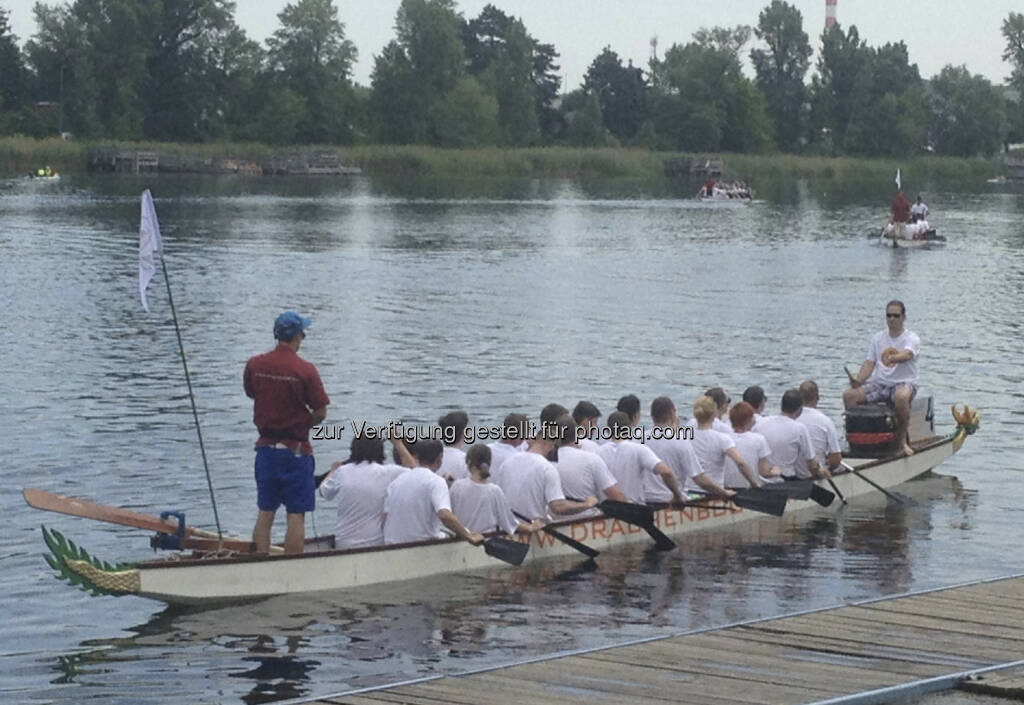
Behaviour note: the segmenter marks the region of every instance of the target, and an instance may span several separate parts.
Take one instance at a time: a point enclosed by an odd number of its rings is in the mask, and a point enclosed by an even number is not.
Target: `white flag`
[[[146,290],[156,270],[156,258],[162,250],[162,241],[158,221],[150,191],[147,189],[142,193],[141,206],[139,253],[139,287],[143,308],[149,312],[146,294]]]
[[[898,190],[902,189],[901,188],[901,179],[900,170],[898,167],[895,178],[895,183]]]

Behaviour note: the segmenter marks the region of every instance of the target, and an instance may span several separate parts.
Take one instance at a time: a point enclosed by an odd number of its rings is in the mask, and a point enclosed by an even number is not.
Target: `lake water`
[[[1024,536],[1024,466],[1021,305],[1024,300],[1024,189],[970,184],[928,186],[924,191],[945,246],[909,252],[880,248],[866,237],[885,219],[891,185],[795,181],[768,186],[753,205],[697,203],[689,185],[559,181],[418,181],[71,177],[58,184],[0,183],[0,278],[6,333],[0,340],[0,446],[6,451],[0,581],[0,701],[23,703],[259,703],[355,688],[1024,571],[1019,547]],[[328,421],[432,423],[445,409],[466,408],[474,425],[492,425],[513,409],[535,416],[545,403],[591,399],[607,415],[622,394],[636,393],[646,408],[654,396],[668,393],[684,411],[706,386],[723,385],[735,400],[750,383],[765,387],[774,410],[783,391],[808,377],[819,381],[823,410],[839,422],[844,365],[858,365],[891,297],[907,303],[909,327],[922,337],[921,390],[935,397],[939,431],[952,430],[949,404],[966,402],[982,410],[982,429],[934,475],[899,488],[916,501],[900,507],[875,496],[821,512],[761,543],[730,533],[687,540],[680,551],[652,557],[638,547],[604,554],[596,571],[579,571],[572,559],[509,573],[501,580],[462,576],[199,611],[172,609],[138,598],[92,597],[56,580],[44,562],[39,523],[58,529],[97,556],[114,562],[150,557],[146,532],[28,509],[19,492],[28,485],[151,513],[185,508],[190,525],[215,526],[162,276],[150,288],[150,314],[139,305],[137,271],[139,193],[151,187],[164,234],[167,267],[188,356],[222,524],[230,532],[247,535],[254,519],[251,404],[240,388],[245,359],[272,346],[272,319],[286,307],[302,311],[315,321],[301,353],[318,366],[331,399]],[[347,454],[347,437],[316,446],[321,468]],[[331,530],[332,508],[324,506],[307,521],[307,532]]]

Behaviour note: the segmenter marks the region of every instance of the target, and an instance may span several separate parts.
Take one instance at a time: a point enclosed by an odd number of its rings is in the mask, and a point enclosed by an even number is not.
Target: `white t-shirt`
[[[336,548],[354,548],[384,544],[383,523],[384,505],[388,486],[408,469],[397,465],[362,462],[339,466],[318,488],[321,497],[328,500],[338,497],[337,519],[334,532]]]
[[[503,531],[509,535],[514,534],[519,522],[512,513],[507,499],[499,486],[488,482],[483,483],[474,481],[471,477],[454,481],[450,488],[451,509],[467,529],[473,532],[488,532],[498,530]]]
[[[807,427],[810,437],[812,450],[815,454],[815,458],[822,467],[829,467],[826,460],[827,454],[840,452],[840,448],[836,426],[830,418],[816,408],[805,406],[797,421]]]
[[[735,444],[730,435],[713,429],[694,429],[694,438],[691,442],[701,466],[711,479],[720,486],[724,486],[725,470],[725,460],[729,449],[734,448]],[[687,490],[693,490],[700,489],[690,478],[687,482]]]
[[[490,471],[493,477],[495,472],[507,458],[518,453],[522,452],[522,448],[517,445],[515,446],[499,441],[487,444],[491,451]]]
[[[384,510],[386,514],[383,532],[385,543],[394,544],[443,537],[442,524],[437,514],[443,509],[451,509],[448,485],[441,476],[424,467],[417,467],[398,476],[387,488]]]
[[[748,431],[741,433],[732,433],[730,436],[736,447],[755,475],[762,482],[769,480],[761,477],[759,471],[760,459],[770,457],[770,449],[764,436],[756,432]],[[746,488],[750,486],[746,477],[740,472],[739,467],[730,457],[725,458],[725,472],[724,487],[729,488]]]
[[[919,203],[916,202],[911,205],[910,212],[911,216],[917,215],[921,218],[927,217],[928,211],[928,207],[923,201]]]
[[[807,467],[807,461],[815,458],[807,427],[790,417],[781,414],[766,418],[759,424],[757,432],[763,435],[767,441],[770,449],[769,463],[779,467],[785,477],[796,477],[806,479],[811,477]]]
[[[584,451],[597,454],[601,444],[589,438],[583,438],[578,441],[579,448]]]
[[[632,502],[644,503],[647,477],[654,473],[654,467],[661,461],[654,452],[644,445],[628,440],[611,442],[600,447],[598,454],[606,464],[611,473],[616,479],[618,486]]]
[[[449,475],[455,480],[469,477],[469,472],[466,463],[466,453],[462,449],[452,446],[444,446],[441,466],[436,473],[443,478]]]
[[[556,465],[564,495],[580,501],[591,495],[600,498],[605,497],[604,491],[616,484],[616,480],[599,454],[568,446],[559,447],[558,463]],[[569,516],[560,515],[558,519],[570,519],[601,514],[598,509],[592,508],[583,512]]]
[[[540,454],[528,451],[511,456],[506,460],[492,478],[502,489],[512,509],[529,520],[549,518],[548,506],[551,501],[564,499],[558,472],[554,466]]]
[[[657,456],[671,468],[677,479],[681,492],[692,478],[704,472],[691,441],[680,438],[655,438],[648,436],[645,443]],[[649,473],[645,478],[645,501],[651,503],[669,503],[672,499],[672,492],[658,473]]]
[[[896,338],[891,338],[887,328],[872,336],[866,359],[874,361],[875,366],[868,381],[875,382],[890,386],[902,383],[917,383],[917,361],[920,350],[920,340],[916,334],[906,329]],[[910,349],[913,353],[913,357],[909,360],[897,363],[889,368],[882,363],[882,351],[889,346],[901,351]]]

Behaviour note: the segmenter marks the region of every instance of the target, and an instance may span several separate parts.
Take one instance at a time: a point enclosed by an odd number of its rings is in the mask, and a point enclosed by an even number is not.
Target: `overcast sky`
[[[542,42],[553,43],[560,54],[561,73],[569,90],[578,86],[590,62],[607,45],[624,59],[646,67],[652,35],[658,38],[659,54],[674,43],[686,43],[700,27],[756,25],[759,13],[771,0],[491,0],[500,9],[523,20],[530,34]],[[837,18],[843,26],[856,25],[862,39],[872,46],[903,40],[907,44],[911,62],[917,63],[923,78],[930,78],[947,64],[964,65],[973,73],[979,73],[999,84],[1010,74],[1010,66],[1000,58],[1005,45],[1000,29],[1003,21],[1011,11],[1024,12],[1023,0],[838,0]],[[368,84],[374,57],[393,36],[394,17],[400,0],[334,0],[348,37],[360,52],[353,76],[357,82]],[[277,16],[288,0],[236,0],[236,20],[252,38],[262,41],[278,27]],[[30,11],[36,0],[0,0],[0,7],[10,10],[13,29],[22,42],[36,30]],[[804,29],[817,49],[825,15],[825,0],[790,0],[803,13]],[[488,0],[458,0],[458,8],[465,17],[476,17]]]

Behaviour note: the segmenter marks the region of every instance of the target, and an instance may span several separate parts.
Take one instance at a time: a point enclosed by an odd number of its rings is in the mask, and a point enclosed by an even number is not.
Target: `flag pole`
[[[170,285],[167,268],[161,251],[160,256],[161,266],[164,276],[168,298],[185,377],[200,450],[204,467],[217,530],[218,541],[223,542],[223,538],[216,501],[199,419],[188,367]]]
[[[158,220],[150,191],[146,189],[142,194],[140,224],[139,269],[139,286],[142,306],[148,313],[149,309],[145,291],[155,272],[155,258],[159,257],[164,277],[191,406],[216,524],[218,540],[223,545],[223,538],[215,496],[194,395],[172,293],[167,268],[163,256],[163,249]]]

